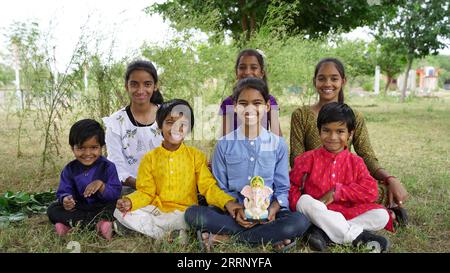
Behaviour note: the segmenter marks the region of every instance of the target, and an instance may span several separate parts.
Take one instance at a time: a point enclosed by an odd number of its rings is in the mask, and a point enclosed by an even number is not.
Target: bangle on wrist
[[[390,184],[389,181],[390,178],[398,178],[395,176],[388,176],[383,179],[383,184],[388,185]]]

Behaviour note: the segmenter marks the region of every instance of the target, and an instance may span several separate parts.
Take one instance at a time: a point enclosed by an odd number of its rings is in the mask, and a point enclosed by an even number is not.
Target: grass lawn
[[[410,225],[394,234],[383,231],[379,233],[388,236],[392,243],[391,252],[448,252],[450,248],[450,216],[449,212],[450,194],[450,93],[439,97],[427,98],[411,98],[402,104],[392,97],[385,98],[351,97],[347,99],[347,103],[364,113],[369,131],[372,145],[383,167],[402,180],[410,195],[406,207],[409,213]],[[79,244],[81,252],[199,252],[198,244],[193,233],[189,244],[185,246],[178,243],[158,242],[136,233],[126,237],[115,236],[110,243],[102,239],[93,231],[77,230],[64,238],[59,238],[45,215],[37,215],[0,230],[0,252],[69,252]],[[17,136],[18,118],[12,114],[0,113],[3,122],[0,128],[0,164],[0,193],[7,191],[24,191],[28,192],[43,191],[57,188],[61,168],[73,158],[67,142],[67,131],[60,140],[63,145],[61,158],[55,158],[54,167],[48,167],[45,172],[40,172],[41,137],[34,127],[32,114],[25,122],[26,131],[22,140],[22,156],[17,159]],[[290,98],[280,98],[282,130],[289,144],[290,115],[299,102]],[[262,246],[254,248],[233,242],[219,245],[215,252],[272,252],[271,246]],[[329,248],[330,252],[360,252],[363,250],[347,247],[337,246]],[[293,252],[310,252],[309,248],[299,241]],[[205,151],[212,151],[212,145]],[[205,150],[204,143],[201,148]]]

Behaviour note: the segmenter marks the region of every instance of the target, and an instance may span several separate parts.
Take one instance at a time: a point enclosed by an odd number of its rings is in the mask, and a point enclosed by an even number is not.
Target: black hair
[[[96,138],[102,148],[105,144],[105,132],[100,123],[94,120],[90,119],[84,119],[78,121],[72,125],[70,129],[69,138],[69,143],[72,148],[76,145],[81,146],[84,142],[93,137],[97,137]]]
[[[340,122],[345,123],[349,132],[354,131],[356,124],[356,120],[355,115],[353,111],[347,104],[336,102],[331,102],[323,106],[319,112],[317,120],[317,126],[320,132],[322,125],[334,122]]]
[[[252,56],[256,57],[261,68],[261,72],[262,70],[264,73],[262,78],[267,85],[267,80],[265,68],[264,59],[263,57],[257,50],[253,49],[245,49],[241,51],[240,52],[236,60],[235,67],[235,72],[237,75],[237,72],[241,57],[246,56]]]
[[[239,96],[243,90],[250,88],[254,89],[260,92],[266,102],[270,99],[269,90],[267,84],[262,79],[254,77],[250,77],[239,80],[233,90],[233,96],[232,94],[233,101],[237,103]]]
[[[144,60],[136,60],[127,65],[127,69],[125,75],[125,85],[127,84],[130,77],[131,73],[137,70],[142,70],[147,72],[152,76],[154,80],[154,84],[157,85],[158,81],[158,77],[156,69],[152,63],[152,62]],[[150,97],[150,102],[151,102],[155,104],[159,104],[163,103],[164,100],[162,95],[159,89],[158,88],[154,90],[154,91],[151,98]]]
[[[171,114],[175,107],[177,107],[176,109],[180,114],[189,117],[190,115],[190,129],[191,131],[194,125],[194,114],[192,109],[189,103],[186,101],[182,99],[173,99],[161,104],[161,105],[157,111],[156,115],[156,119],[158,126],[159,129],[162,129],[164,120],[165,120],[167,116]],[[188,109],[189,113],[186,113]]]
[[[345,71],[344,66],[341,61],[335,58],[325,58],[321,60],[320,60],[318,64],[316,65],[313,80],[315,85],[315,80],[320,69],[323,64],[328,63],[333,63],[338,71],[342,79],[345,79]],[[339,90],[338,98],[338,102],[340,103],[344,103],[344,94],[342,86],[340,92]]]

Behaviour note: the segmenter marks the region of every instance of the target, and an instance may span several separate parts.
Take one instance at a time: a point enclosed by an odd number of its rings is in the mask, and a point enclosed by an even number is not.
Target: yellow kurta
[[[207,166],[206,157],[202,152],[195,148],[181,144],[178,150],[171,152],[160,146],[144,155],[139,166],[138,171],[136,185],[137,190],[126,196],[132,201],[132,211],[149,205],[153,205],[157,207],[163,212],[171,212],[175,210],[185,211],[190,206],[198,204],[197,189],[206,199],[208,204],[216,206],[224,210],[224,205],[229,201],[235,199],[219,188],[216,181]]]

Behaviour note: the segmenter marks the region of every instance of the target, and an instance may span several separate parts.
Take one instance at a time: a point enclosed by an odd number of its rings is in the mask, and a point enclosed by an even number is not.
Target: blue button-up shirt
[[[241,126],[239,128],[223,137],[219,141],[216,146],[213,158],[212,165],[213,174],[218,182],[220,188],[235,198],[241,203],[243,203],[244,197],[240,192],[245,185],[249,185],[250,180],[254,176],[260,176],[265,180],[265,185],[269,187],[274,191],[271,200],[277,199],[281,207],[288,208],[288,195],[290,184],[288,170],[288,149],[284,139],[262,128],[259,136],[254,139],[247,139],[243,133]]]

